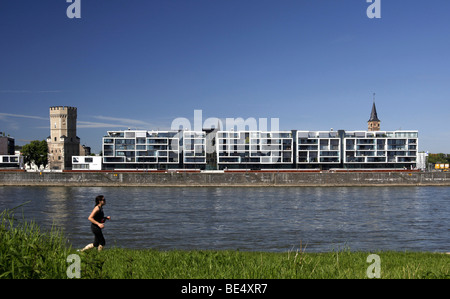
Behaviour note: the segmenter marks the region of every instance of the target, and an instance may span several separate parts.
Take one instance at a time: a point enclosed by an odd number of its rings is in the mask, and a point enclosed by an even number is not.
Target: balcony
[[[365,151],[368,150],[373,150],[375,149],[375,145],[357,145],[357,150]]]
[[[375,139],[357,139],[356,143],[360,145],[364,145],[375,144]]]
[[[339,152],[333,151],[321,151],[320,154],[321,157],[339,157]]]
[[[318,139],[305,139],[303,138],[298,140],[298,144],[315,145],[319,144],[318,143]]]

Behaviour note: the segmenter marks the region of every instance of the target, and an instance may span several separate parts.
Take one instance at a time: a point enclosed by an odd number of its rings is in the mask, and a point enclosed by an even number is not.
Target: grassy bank
[[[26,279],[33,278],[47,278],[51,279],[64,278],[61,271],[66,268],[66,259],[71,250],[67,245],[66,240],[61,232],[53,229],[49,232],[43,232],[39,226],[32,222],[28,222],[16,217],[13,212],[5,210],[0,215],[0,278]]]
[[[370,253],[344,251],[325,253],[312,253],[294,252],[278,253],[256,252],[222,251],[171,251],[165,252],[153,250],[110,249],[100,253],[96,252],[91,252],[81,255],[82,260],[86,260],[85,271],[89,271],[89,276],[105,278],[114,278],[199,279],[301,279],[363,279],[367,278],[367,269],[372,263],[366,261]],[[388,279],[438,279],[450,278],[450,256],[444,254],[408,252],[377,252],[380,258],[381,278]]]
[[[63,235],[59,231],[42,232],[37,225],[21,220],[14,219],[10,212],[3,212],[1,216],[0,237],[0,278],[67,278],[66,271],[70,264],[66,260],[71,253],[80,256],[81,278],[142,279],[284,279],[310,278],[315,279],[346,278],[367,279],[367,269],[374,261],[366,262],[370,253],[364,252],[338,251],[326,253],[307,253],[300,249],[282,253],[223,251],[178,251],[138,250],[115,248],[98,251],[77,252],[69,247]],[[433,278],[443,279],[450,278],[450,255],[438,253],[400,252],[373,252],[380,257],[381,279],[422,279]]]

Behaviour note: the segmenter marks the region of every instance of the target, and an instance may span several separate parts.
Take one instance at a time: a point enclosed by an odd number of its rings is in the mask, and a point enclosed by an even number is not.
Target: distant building
[[[23,169],[24,165],[24,161],[23,156],[19,155],[0,155],[0,169],[11,169],[9,168],[16,169]]]
[[[0,155],[14,155],[15,147],[15,142],[14,138],[7,136],[5,136],[5,133],[1,132],[0,133]]]
[[[80,153],[80,139],[77,135],[76,131],[77,111],[76,107],[57,106],[55,107],[50,107],[50,135],[47,139],[49,153],[48,156],[49,168],[52,170],[59,170],[70,169],[72,166],[72,156],[78,156]]]
[[[427,169],[427,161],[428,153],[426,152],[419,152],[421,153],[417,153],[417,168],[424,171],[425,170]]]
[[[80,156],[90,156],[91,154],[91,148],[85,145],[80,145]]]
[[[375,103],[375,101],[374,100],[371,113],[370,118],[368,122],[368,131],[380,131],[380,125],[381,121],[378,118]]]
[[[72,156],[72,169],[75,170],[102,170],[102,157],[100,156]]]
[[[23,168],[23,156],[20,155],[20,153],[15,154],[15,139],[11,137],[7,136],[6,137],[4,132],[0,132],[0,169],[5,168]]]

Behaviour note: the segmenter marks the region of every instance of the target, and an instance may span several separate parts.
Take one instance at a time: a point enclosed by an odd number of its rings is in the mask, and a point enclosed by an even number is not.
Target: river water
[[[112,219],[106,223],[104,233],[108,247],[171,249],[238,249],[244,251],[264,251],[283,252],[302,249],[308,252],[322,252],[336,250],[352,250],[375,251],[380,250],[450,252],[450,187],[257,187],[253,188],[183,187],[0,187],[0,210],[13,208],[23,203],[29,202],[15,210],[16,217],[35,221],[45,229],[50,229],[52,225],[62,228],[72,247],[81,248],[93,240],[88,217],[94,206],[94,198],[101,193],[108,201],[104,208],[105,215],[110,215]]]

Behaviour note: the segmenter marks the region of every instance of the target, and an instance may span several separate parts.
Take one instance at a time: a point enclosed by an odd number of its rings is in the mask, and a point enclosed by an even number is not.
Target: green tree
[[[441,153],[437,153],[439,154],[429,154],[428,159],[428,163],[437,164],[449,163],[450,159],[449,155]]]
[[[46,140],[38,141],[39,140],[35,140],[27,144],[22,147],[22,154],[24,157],[24,163],[29,165],[32,163],[36,164],[40,169],[40,166],[46,167],[48,163],[48,146]]]

